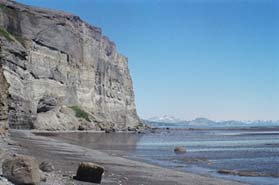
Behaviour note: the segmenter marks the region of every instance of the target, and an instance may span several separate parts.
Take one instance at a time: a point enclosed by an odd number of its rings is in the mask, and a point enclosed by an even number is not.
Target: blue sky
[[[192,119],[196,117],[205,117],[217,120],[225,120],[229,119],[248,120],[266,119],[279,120],[279,3],[271,0],[154,0],[58,0],[18,0],[18,2],[70,12],[80,16],[84,20],[91,24],[102,28],[104,34],[116,43],[118,51],[129,58],[129,66],[133,80],[137,107],[139,115],[144,118],[160,115],[169,114],[184,119]]]

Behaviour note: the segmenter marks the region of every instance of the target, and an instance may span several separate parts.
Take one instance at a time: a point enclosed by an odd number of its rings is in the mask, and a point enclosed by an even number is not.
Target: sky
[[[118,51],[128,57],[130,71],[132,76],[138,113],[141,118],[147,118],[155,116],[170,115],[183,119],[193,119],[197,117],[204,117],[215,120],[279,120],[279,2],[275,0],[129,0],[16,0],[26,4],[70,12],[79,16],[88,23],[102,28],[103,33],[116,43]]]

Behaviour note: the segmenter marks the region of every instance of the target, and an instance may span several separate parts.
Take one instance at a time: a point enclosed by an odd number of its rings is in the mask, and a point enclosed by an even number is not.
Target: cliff
[[[63,129],[90,129],[111,128],[122,129],[139,126],[140,122],[136,112],[132,82],[129,72],[127,58],[117,53],[115,44],[102,34],[101,29],[87,24],[77,16],[61,12],[36,8],[5,0],[0,0],[0,107],[0,125],[8,124],[10,128],[31,129],[46,129],[50,130]]]

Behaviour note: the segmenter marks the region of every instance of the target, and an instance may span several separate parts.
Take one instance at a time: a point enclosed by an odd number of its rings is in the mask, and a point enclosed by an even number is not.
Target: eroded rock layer
[[[100,29],[89,25],[76,16],[66,13],[30,7],[5,0],[0,0],[0,42],[1,46],[0,75],[0,121],[6,120],[11,128],[38,129],[76,129],[123,128],[139,126],[140,122],[136,112],[132,82],[129,72],[127,58],[116,52],[115,44],[102,34]]]

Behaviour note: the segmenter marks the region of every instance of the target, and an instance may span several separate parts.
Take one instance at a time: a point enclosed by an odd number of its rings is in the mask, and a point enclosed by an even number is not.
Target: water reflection
[[[119,150],[126,151],[135,150],[138,143],[143,135],[139,134],[127,133],[108,133],[110,134],[104,133],[62,133],[55,136],[57,138],[69,143],[78,145],[83,146],[89,148],[101,150]]]

